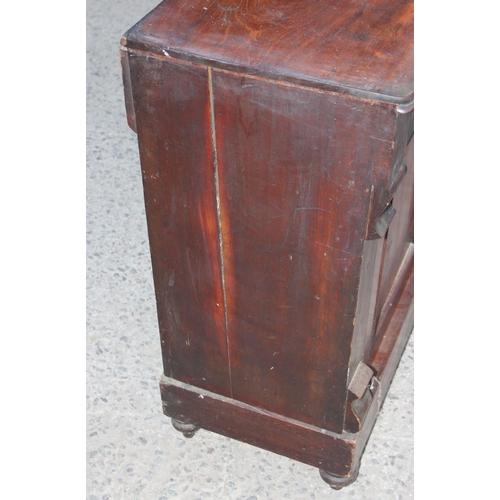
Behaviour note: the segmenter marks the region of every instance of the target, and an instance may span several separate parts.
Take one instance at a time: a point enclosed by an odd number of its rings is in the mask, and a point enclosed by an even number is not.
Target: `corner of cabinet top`
[[[187,61],[236,72],[355,96],[405,107],[413,101],[413,23],[414,17],[413,0],[371,0],[363,3],[344,0],[333,2],[274,0],[257,1],[217,0],[209,2],[205,0],[165,0],[141,20],[124,35],[120,44],[127,50],[138,50],[154,55]]]

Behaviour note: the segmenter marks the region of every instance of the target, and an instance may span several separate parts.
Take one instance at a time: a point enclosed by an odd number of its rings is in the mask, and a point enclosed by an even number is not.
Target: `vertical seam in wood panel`
[[[208,67],[208,78],[210,109],[210,115],[211,133],[213,150],[216,200],[219,239],[219,243],[221,263],[221,269],[223,293],[224,311],[226,334],[227,357],[228,361],[229,382],[231,398],[233,397],[233,390],[230,355],[227,304],[226,291],[223,242],[222,229],[221,204],[220,193],[218,158],[216,139],[215,114],[212,75],[212,68]]]

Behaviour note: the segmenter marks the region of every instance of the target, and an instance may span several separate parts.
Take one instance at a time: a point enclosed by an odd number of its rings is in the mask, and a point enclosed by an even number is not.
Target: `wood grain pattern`
[[[212,142],[210,130],[210,108],[207,69],[188,64],[180,64],[130,53],[130,67],[139,142],[147,217],[165,374],[185,382],[225,395],[230,395],[230,388],[218,226]]]
[[[238,400],[339,432],[342,428],[346,403],[347,377],[367,214],[370,197],[371,164],[374,151],[387,148],[388,140],[378,140],[393,133],[394,110],[324,92],[317,92],[214,70],[213,76],[227,306],[229,344],[234,398]],[[385,165],[388,178],[390,171],[390,159]],[[376,126],[378,136],[371,133]]]
[[[348,0],[325,2],[314,0],[221,0],[209,2],[205,0],[166,0],[127,33],[123,43],[129,47],[227,69],[295,83],[300,83],[389,102],[409,102],[413,95],[413,0],[373,0],[361,3]]]

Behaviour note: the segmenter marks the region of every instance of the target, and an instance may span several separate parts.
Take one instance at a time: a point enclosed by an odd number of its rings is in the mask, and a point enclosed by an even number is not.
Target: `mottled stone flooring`
[[[364,455],[358,480],[352,485],[340,491],[330,490],[314,468],[227,438],[202,430],[189,440],[173,429],[169,420],[162,415],[158,384],[161,373],[161,359],[136,137],[126,124],[119,58],[119,42],[121,35],[156,4],[155,0],[88,0],[87,5],[87,127],[88,141],[87,200],[87,287],[87,499],[92,500],[130,499],[159,500],[177,498],[185,500],[220,499],[242,500],[354,498],[358,500],[413,499],[413,334],[410,340]]]

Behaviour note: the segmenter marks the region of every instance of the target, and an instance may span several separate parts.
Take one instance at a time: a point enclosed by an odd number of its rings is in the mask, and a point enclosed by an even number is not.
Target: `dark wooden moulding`
[[[190,2],[170,0],[162,3],[123,36],[121,52],[128,123],[138,135],[164,370],[160,385],[164,413],[173,419],[174,426],[189,438],[201,427],[320,468],[321,475],[334,489],[343,487],[356,479],[361,456],[413,326],[413,2],[401,0],[375,0],[360,4],[352,2],[197,0]]]

